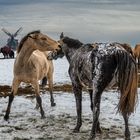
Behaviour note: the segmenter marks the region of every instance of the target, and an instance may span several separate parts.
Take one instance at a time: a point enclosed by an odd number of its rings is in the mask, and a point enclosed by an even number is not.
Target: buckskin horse
[[[103,91],[107,88],[112,86],[117,83],[118,87],[120,91],[120,99],[118,105],[118,112],[122,114],[125,124],[125,139],[130,140],[130,133],[128,123],[128,119],[130,114],[134,112],[137,99],[137,68],[135,60],[131,54],[124,49],[120,43],[104,43],[88,44],[84,44],[77,40],[68,37],[64,37],[62,33],[60,37],[61,37],[60,42],[62,49],[54,53],[50,53],[48,59],[53,59],[53,58],[57,59],[58,57],[62,57],[65,55],[69,63],[69,69],[68,71],[71,79],[73,90],[75,97],[76,101],[77,119],[77,124],[75,128],[74,127],[74,132],[79,132],[80,128],[82,124],[82,88],[85,87],[89,91],[91,104],[91,109],[93,112],[93,119],[92,128],[90,136],[90,139],[95,139],[97,132],[101,132],[99,119],[101,98]]]
[[[31,83],[35,90],[36,100],[40,108],[41,117],[43,118],[45,117],[43,108],[42,107],[42,101],[40,95],[39,89],[39,85],[38,81],[43,79],[43,78],[47,76],[48,80],[50,79],[50,84],[51,104],[52,106],[56,106],[55,105],[52,92],[51,90],[52,86],[52,81],[51,81],[53,69],[52,70],[51,60],[49,63],[46,57],[46,52],[44,51],[55,51],[60,49],[59,44],[58,42],[52,39],[48,36],[43,34],[39,31],[34,31],[29,33],[21,40],[17,50],[17,56],[14,63],[14,78],[13,78],[11,94],[9,95],[9,99],[7,109],[4,118],[6,120],[10,119],[9,118],[9,116],[11,105],[16,94],[19,86],[21,82],[30,83]]]

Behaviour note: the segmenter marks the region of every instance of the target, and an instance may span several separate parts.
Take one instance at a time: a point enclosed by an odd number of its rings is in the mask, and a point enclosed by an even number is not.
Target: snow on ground
[[[0,140],[19,140],[23,139],[30,140],[84,140],[88,139],[90,133],[92,122],[92,113],[90,109],[89,95],[87,93],[83,93],[83,124],[80,133],[73,133],[72,130],[76,124],[76,111],[74,95],[70,93],[55,92],[54,98],[55,96],[56,107],[50,107],[49,95],[47,91],[46,94],[41,94],[42,99],[43,103],[43,107],[46,115],[46,119],[41,119],[40,116],[39,110],[34,109],[36,102],[35,98],[32,98],[28,96],[16,96],[13,102],[10,116],[10,120],[7,122],[3,120],[4,113],[7,106],[8,98],[0,98]],[[97,138],[98,139],[115,140],[113,139],[119,140],[123,139],[124,133],[124,122],[122,116],[116,113],[117,110],[116,107],[118,103],[119,95],[116,91],[110,91],[108,92],[104,92],[102,97],[100,118],[101,126],[103,131],[102,135],[98,135]],[[0,59],[0,85],[10,85],[13,77],[12,72],[14,59]],[[55,70],[54,79],[55,83],[61,83],[70,82],[70,80],[67,72],[68,66],[68,62],[64,59],[59,59],[54,62],[55,66]],[[138,103],[136,111],[130,118],[129,123],[132,139],[136,140],[140,139],[140,124],[139,126],[140,118],[140,106]]]
[[[13,70],[14,60],[16,59],[0,59],[0,85],[10,85],[12,84],[13,74]],[[54,61],[54,83],[69,83],[70,81],[68,74],[68,65],[69,65],[65,58],[61,59],[56,60],[58,61]],[[3,58],[3,56],[0,52],[0,58]]]

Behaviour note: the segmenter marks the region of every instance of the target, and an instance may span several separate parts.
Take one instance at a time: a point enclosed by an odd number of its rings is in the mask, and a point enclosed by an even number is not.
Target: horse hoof
[[[125,140],[131,140],[130,137],[125,137]]]
[[[87,140],[95,140],[95,138],[93,137],[91,137]]]
[[[39,108],[39,106],[35,106],[34,110],[35,109],[38,110]]]
[[[52,108],[53,107],[56,106],[56,103],[51,103]]]
[[[93,135],[91,136],[90,137],[88,140],[95,140],[95,136]]]
[[[96,133],[101,134],[102,134],[102,130],[101,129],[98,129],[97,128]]]
[[[79,133],[79,128],[75,127],[73,131],[73,133]]]
[[[8,115],[5,115],[4,118],[5,121],[8,121],[9,117]]]
[[[40,119],[45,119],[47,117],[44,115],[40,117],[42,118]]]

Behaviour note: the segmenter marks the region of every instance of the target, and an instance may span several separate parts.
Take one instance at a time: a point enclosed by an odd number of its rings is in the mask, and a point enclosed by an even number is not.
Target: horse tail
[[[122,113],[123,114],[129,115],[134,112],[137,101],[137,97],[138,95],[137,91],[138,81],[138,77],[136,61],[134,59],[128,52],[124,51],[117,51],[116,60],[117,60],[118,72],[118,85],[121,93],[120,98],[120,100],[118,106],[118,112]]]

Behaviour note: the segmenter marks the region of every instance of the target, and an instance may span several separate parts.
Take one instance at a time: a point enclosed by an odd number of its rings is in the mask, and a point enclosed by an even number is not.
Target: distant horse
[[[4,57],[5,58],[11,57],[9,58],[14,58],[14,52],[10,47],[6,46],[3,46],[5,47],[0,48],[0,52],[3,53]]]
[[[140,68],[140,44],[136,44],[135,49],[134,47],[133,52],[137,61],[139,70]]]
[[[10,58],[14,58],[15,56],[14,52],[11,48],[11,52],[10,50],[9,55]]]
[[[9,96],[9,100],[5,116],[4,117],[5,121],[9,119],[9,116],[11,105],[15,95],[16,95],[18,88],[21,82],[31,83],[35,90],[36,98],[38,106],[39,104],[41,116],[42,118],[45,117],[44,112],[42,106],[42,101],[40,95],[39,89],[39,85],[38,81],[44,79],[42,78],[47,76],[49,83],[51,98],[51,105],[54,106],[55,106],[54,100],[52,92],[52,84],[53,80],[52,78],[53,70],[53,66],[52,61],[48,61],[47,58],[46,52],[44,51],[55,51],[59,49],[60,49],[59,44],[58,42],[43,34],[39,31],[35,31],[28,33],[21,41],[18,47],[17,52],[17,56],[14,63],[14,76],[12,84],[12,90],[10,95]]]
[[[96,136],[96,132],[101,132],[99,120],[100,108],[101,96],[104,90],[109,87],[117,83],[120,91],[120,98],[118,106],[118,110],[122,115],[124,119],[125,123],[125,138],[128,140],[130,139],[130,133],[128,125],[128,118],[131,113],[134,112],[137,99],[137,68],[136,63],[133,57],[118,43],[96,43],[95,47],[89,44],[84,44],[77,40],[68,37],[64,37],[62,33],[60,42],[62,49],[56,53],[50,53],[48,59],[56,58],[61,57],[65,55],[69,63],[69,74],[72,82],[73,90],[75,97],[76,101],[77,117],[77,124],[73,132],[79,132],[80,128],[82,124],[82,88],[85,87],[89,91],[91,104],[91,109],[93,112],[93,121],[90,139],[94,139]]]

